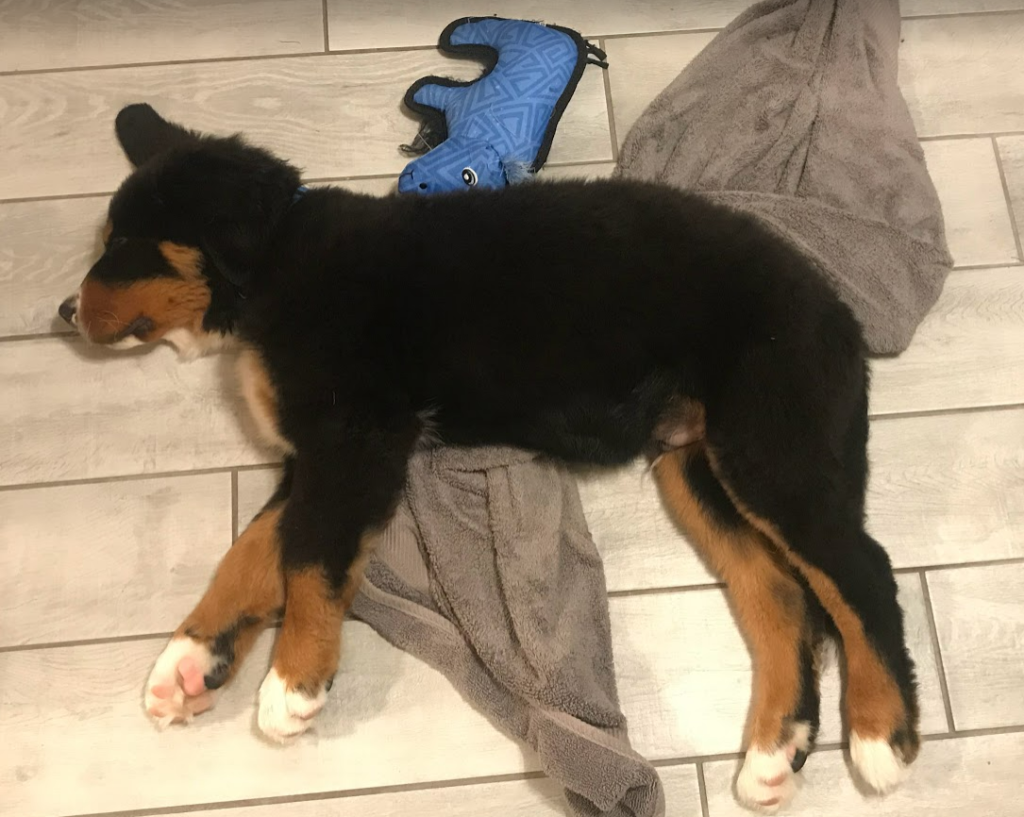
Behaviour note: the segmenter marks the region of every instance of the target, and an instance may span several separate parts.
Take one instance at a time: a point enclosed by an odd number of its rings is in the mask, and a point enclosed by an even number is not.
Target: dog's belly
[[[257,351],[250,347],[246,347],[239,356],[237,371],[240,387],[258,435],[263,442],[272,447],[288,453],[294,453],[294,447],[281,433],[279,425],[279,407],[278,396],[262,359]]]

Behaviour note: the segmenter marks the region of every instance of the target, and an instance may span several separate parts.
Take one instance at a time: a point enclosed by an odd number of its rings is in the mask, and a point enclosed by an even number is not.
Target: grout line
[[[617,162],[619,157],[618,139],[616,129],[610,80],[611,66],[609,62],[609,67],[602,70],[608,123],[609,136],[613,161]],[[604,38],[598,40],[598,47],[606,51]]]
[[[231,471],[231,539],[232,545],[238,538],[239,533],[238,512],[239,507],[238,500],[238,470],[233,468]]]
[[[1024,261],[1024,248],[1022,248],[1022,240],[1017,222],[1007,177],[997,139],[994,135],[991,141],[1000,178],[1015,244],[1018,261]]]
[[[0,204],[14,204],[81,199],[90,198],[102,198],[112,196],[114,191],[101,191],[97,192],[71,193],[16,197],[0,197]]]
[[[956,265],[952,268],[951,273],[962,272],[968,272],[1014,268],[1024,266],[1023,261],[1010,261],[999,263],[982,263],[970,265]]]
[[[121,643],[169,638],[173,633],[168,631],[163,633],[148,633],[101,637],[85,639],[10,645],[0,645],[0,654],[9,653],[36,651],[48,649],[52,649]]]
[[[948,140],[951,141],[960,140],[981,139],[995,137],[1018,136],[1024,135],[1024,130],[1008,130],[1006,131],[996,131],[969,133],[960,133],[938,134],[919,135],[918,140],[922,142],[927,142]]]
[[[717,33],[723,30],[724,26],[716,27],[687,28],[675,29],[667,29],[654,31],[627,33],[617,33],[594,35],[586,35],[601,40],[636,39],[685,34],[698,34]]]
[[[74,817],[154,817],[158,815],[173,815],[209,810],[229,810],[246,807],[277,805],[334,800],[342,800],[361,796],[420,791],[440,790],[497,783],[547,779],[543,772],[530,772],[499,774],[475,777],[380,786],[355,789],[272,796],[231,801],[224,801],[142,809],[98,812],[74,815]]]
[[[697,584],[639,588],[630,590],[620,590],[608,591],[606,595],[608,599],[627,597],[667,594],[697,590],[720,590],[726,588],[726,584],[722,582],[710,582]]]
[[[322,0],[322,20],[324,36],[324,53],[330,53],[329,34],[329,23],[328,0]]]
[[[940,642],[938,637],[933,606],[925,571],[920,570],[919,577],[926,609],[928,627],[936,659],[939,675],[940,689],[945,711],[948,729],[950,733],[956,733],[956,729],[946,677]]]
[[[932,565],[923,565],[910,568],[898,569],[893,572],[913,572],[917,571],[934,572],[958,569],[1013,565],[1024,563],[1024,557],[1007,557],[1005,558],[984,560],[962,563],[944,563]]]
[[[702,817],[709,817],[709,809],[706,785],[704,774],[703,762],[696,763],[696,772],[698,787],[698,791]]]
[[[954,733],[945,733],[922,736],[922,742],[938,742],[953,739],[981,737],[1020,733],[1024,732],[1024,723],[998,727],[989,727],[973,729],[966,729],[960,730]]]
[[[983,9],[969,11],[922,14],[901,16],[903,22],[918,20],[922,20],[943,19],[952,17],[957,18],[984,17],[995,16],[1016,15],[1024,13],[1024,9]]]
[[[96,71],[190,65],[223,64],[250,61],[267,61],[289,59],[368,55],[383,53],[414,52],[436,50],[436,45],[405,45],[346,49],[326,51],[294,52],[237,56],[209,57],[186,59],[72,66],[68,67],[0,71],[0,78],[13,78],[27,76]]]
[[[64,331],[42,332],[17,335],[0,336],[0,343],[28,341],[44,339],[73,338],[77,336],[76,332],[72,330]]]
[[[1014,403],[998,404],[979,406],[970,406],[888,412],[877,414],[869,412],[869,418],[872,422],[921,417],[927,417],[977,413],[1015,410],[1024,407],[1024,403],[1019,402]]]
[[[83,485],[136,481],[152,479],[184,477],[213,474],[226,474],[235,471],[251,471],[267,469],[280,466],[280,460],[271,460],[266,462],[243,465],[225,466],[135,474],[129,474],[27,483],[0,485],[0,492]]]

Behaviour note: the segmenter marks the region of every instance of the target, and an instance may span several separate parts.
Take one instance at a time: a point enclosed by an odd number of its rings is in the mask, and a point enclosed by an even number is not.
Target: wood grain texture
[[[1024,556],[1024,409],[1007,410],[881,420],[872,423],[870,443],[871,475],[867,506],[868,528],[887,548],[896,568],[1020,557]]]
[[[397,174],[408,160],[398,149],[415,135],[418,123],[402,111],[401,98],[416,79],[434,72],[469,78],[480,69],[462,60],[447,59],[429,50],[125,68],[0,77],[0,178],[4,179],[3,197],[11,198],[113,191],[130,169],[113,136],[113,119],[122,105],[145,100],[167,117],[197,129],[220,134],[240,132],[301,167],[308,178]],[[587,70],[559,126],[550,154],[550,161],[600,161],[612,159],[603,80],[600,70]]]
[[[323,51],[324,39],[321,0],[160,0],[49,0],[45,2],[2,0],[0,7],[0,71],[18,71],[100,65]]]
[[[101,197],[0,204],[0,336],[32,334],[67,330],[67,326],[57,318],[56,310],[59,303],[73,292],[99,254],[99,232],[106,218],[106,199]]]
[[[804,783],[794,802],[786,808],[786,814],[795,817],[823,817],[828,814],[849,817],[908,817],[919,815],[934,817],[961,817],[968,814],[983,814],[989,817],[1020,817],[1020,770],[1024,762],[1024,733],[933,741],[924,744],[907,780],[894,792],[884,797],[866,793],[853,779],[842,752],[836,750],[819,752],[811,756],[802,773]],[[720,761],[703,765],[710,817],[744,817],[750,813],[737,804],[732,795],[732,785],[739,768],[734,761]]]
[[[168,346],[118,353],[87,346],[77,340],[54,338],[9,342],[0,353],[0,382],[4,382],[4,398],[0,413],[0,485],[198,469],[273,461],[275,457],[255,447],[245,432],[241,403],[235,385],[232,353],[182,364]]]
[[[938,301],[919,327],[909,349],[899,357],[874,360],[871,412],[877,415],[885,414],[1013,404],[1024,402],[1024,279],[1020,267],[984,270],[957,271],[949,276]]]
[[[964,568],[928,572],[927,577],[955,725],[958,730],[1024,724],[1024,564],[1019,564]]]
[[[190,726],[157,733],[141,709],[141,684],[163,641],[150,640],[0,653],[0,805],[0,813],[23,817],[162,807],[532,771],[538,768],[533,754],[503,736],[456,694],[447,679],[382,640],[361,623],[345,624],[343,663],[315,731],[286,749],[265,744],[252,734],[253,694],[267,665],[271,634],[266,634],[217,708]],[[719,590],[706,590],[616,598],[610,602],[619,691],[635,749],[652,759],[737,750],[749,699],[750,662]],[[924,731],[944,731],[945,721],[917,576],[900,578],[901,600],[907,612],[909,639],[920,669]],[[826,740],[838,740],[837,679],[834,667],[825,684]]]
[[[231,809],[232,817],[402,817],[421,815],[425,817],[533,817],[567,817],[566,804],[559,785],[546,777],[527,780],[477,784],[423,791],[389,792],[370,795]],[[691,765],[661,767],[658,771],[665,790],[666,813],[675,817],[700,817],[701,811],[695,767]],[[192,817],[224,817],[221,810],[189,812]]]
[[[693,590],[611,598],[610,603],[618,689],[634,746],[648,758],[658,759],[739,751],[750,698],[750,659],[720,590]],[[947,730],[937,670],[920,582],[917,575],[898,576],[900,601],[905,613],[908,645],[917,665],[921,702],[921,726],[923,733],[941,733]],[[836,660],[830,661],[822,683],[822,743],[841,740],[839,709],[839,676]]]
[[[1024,236],[1024,137],[1001,137],[996,140],[997,146],[1006,180],[1009,197],[1009,204],[1015,219],[1018,237]]]
[[[373,47],[393,47],[435,45],[443,28],[450,22],[466,14],[493,15],[515,19],[538,20],[573,28],[589,37],[673,30],[719,28],[726,25],[743,10],[752,4],[752,0],[657,0],[640,3],[623,3],[616,0],[590,0],[584,3],[565,0],[493,0],[485,7],[470,9],[457,0],[443,0],[412,5],[401,0],[385,0],[374,3],[358,3],[347,0],[328,0],[330,44],[332,50]],[[394,25],[397,16],[402,18],[402,25]]]
[[[920,136],[983,133],[1024,129],[1024,49],[1020,48],[1024,33],[1024,13],[904,20],[899,73],[901,88]]]
[[[53,487],[0,492],[0,646],[76,640],[171,631],[195,604],[231,538],[231,485],[228,473]]]
[[[189,726],[158,732],[142,711],[142,687],[154,660],[164,645],[163,639],[3,653],[0,661],[0,814],[39,817],[220,802],[258,797],[337,791],[536,770],[536,763],[515,742],[501,735],[457,694],[445,678],[377,637],[364,624],[345,624],[346,651],[330,697],[314,731],[287,747],[267,743],[255,733],[255,694],[268,665],[273,632],[264,634],[233,684],[210,713]]]
[[[990,138],[927,141],[922,143],[927,165],[940,199],[946,226],[947,242],[955,264],[959,266],[1009,264],[1018,262],[1013,230],[991,140]]]

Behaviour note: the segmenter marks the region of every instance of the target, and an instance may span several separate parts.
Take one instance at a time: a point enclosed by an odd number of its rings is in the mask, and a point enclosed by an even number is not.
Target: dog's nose
[[[77,312],[77,295],[70,297],[60,304],[58,311],[59,316],[69,324],[74,324],[74,320]]]

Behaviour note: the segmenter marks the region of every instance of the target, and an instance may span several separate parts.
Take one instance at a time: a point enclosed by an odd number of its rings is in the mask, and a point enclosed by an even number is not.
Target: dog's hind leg
[[[661,454],[653,467],[666,506],[712,569],[725,580],[731,604],[752,654],[754,667],[753,696],[746,738],[747,755],[736,785],[739,798],[748,806],[771,813],[784,805],[795,791],[794,772],[800,768],[812,747],[818,727],[817,665],[813,657],[822,637],[811,612],[804,587],[772,544],[740,515],[713,474],[701,443]]]
[[[216,690],[229,681],[263,628],[279,615],[284,603],[284,581],[281,567],[279,526],[290,486],[290,466],[286,464],[285,473],[275,493],[223,558],[206,593],[178,628],[157,660],[147,683],[145,701],[147,711],[161,726],[185,721],[213,706]]]
[[[913,663],[905,643],[902,611],[897,600],[897,586],[886,551],[864,531],[863,513],[867,473],[866,381],[862,370],[844,369],[834,358],[820,368],[820,380],[815,386],[787,381],[785,364],[769,365],[770,360],[749,369],[750,377],[708,411],[708,452],[715,473],[744,517],[773,543],[802,574],[839,632],[846,669],[845,703],[853,764],[866,783],[881,793],[896,786],[919,750],[918,709]],[[750,411],[750,393],[759,395],[756,412]]]

